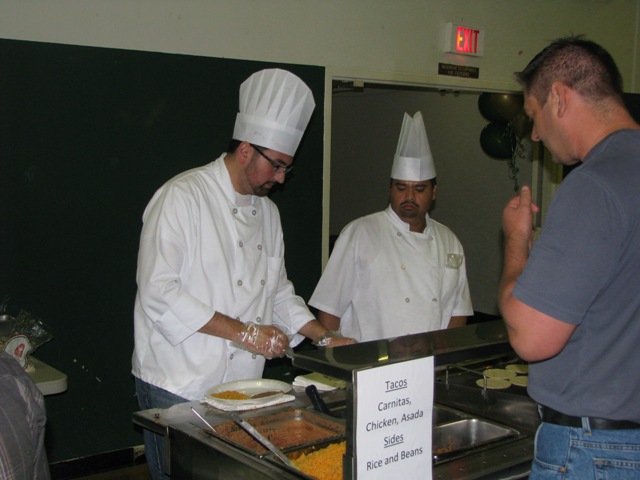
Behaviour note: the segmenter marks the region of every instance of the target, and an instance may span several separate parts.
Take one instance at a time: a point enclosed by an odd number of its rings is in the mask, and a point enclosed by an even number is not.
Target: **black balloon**
[[[483,150],[487,155],[497,159],[506,159],[512,157],[513,147],[515,144],[515,137],[513,132],[509,125],[492,122],[485,126],[481,132],[480,139],[480,143]]]
[[[509,120],[504,120],[497,110],[496,110],[492,100],[492,93],[482,92],[478,99],[478,107],[480,112],[484,118],[491,122],[501,123],[505,123]]]
[[[484,92],[480,94],[478,101],[478,108],[483,117],[492,122],[503,124],[511,122],[513,118],[519,114],[524,112],[523,108],[524,100],[522,94],[502,94]]]
[[[524,100],[522,95],[518,94],[491,94],[491,101],[493,108],[497,115],[503,119],[503,122],[510,122],[517,115],[523,111]]]

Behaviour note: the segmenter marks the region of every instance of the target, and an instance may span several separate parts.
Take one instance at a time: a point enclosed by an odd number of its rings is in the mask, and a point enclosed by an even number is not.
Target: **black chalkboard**
[[[322,176],[324,68],[168,54],[6,40],[0,42],[0,296],[10,295],[9,310],[24,309],[43,319],[55,337],[38,351],[36,356],[68,375],[69,391],[46,398],[49,421],[47,440],[50,461],[54,462],[142,444],[141,434],[132,425],[131,412],[138,410],[130,369],[136,262],[142,212],[156,188],[180,171],[212,161],[228,147],[237,110],[239,84],[257,69],[276,66],[288,69],[305,80],[314,93],[317,107],[297,155],[297,167],[286,185],[271,196],[280,208],[285,236],[287,270],[299,294],[308,299],[321,273]]]

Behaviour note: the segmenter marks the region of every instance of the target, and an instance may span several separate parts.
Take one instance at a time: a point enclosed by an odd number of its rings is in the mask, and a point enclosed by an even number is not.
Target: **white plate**
[[[275,380],[267,379],[260,379],[256,380],[243,380],[230,382],[218,385],[206,391],[204,396],[214,399],[216,403],[232,407],[245,406],[260,406],[264,404],[271,403],[275,400],[281,397],[292,389],[291,385],[287,383]],[[258,398],[253,398],[238,400],[224,399],[211,396],[224,391],[236,391],[244,394],[250,397],[260,393],[272,391],[281,391],[284,393]]]

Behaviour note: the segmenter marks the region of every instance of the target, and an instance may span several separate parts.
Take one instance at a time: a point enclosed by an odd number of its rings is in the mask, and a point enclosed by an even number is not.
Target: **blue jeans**
[[[141,410],[145,410],[155,408],[163,409],[168,408],[175,404],[187,402],[188,400],[145,382],[134,376],[138,400]],[[148,467],[153,480],[167,480],[169,477],[164,474],[163,462],[164,452],[164,436],[145,429],[143,433],[144,438],[145,452]]]
[[[535,439],[535,451],[529,480],[583,480],[587,479],[602,480],[640,479],[640,429],[622,430],[591,430],[587,421],[583,420],[583,428],[566,427],[543,422],[538,429]]]

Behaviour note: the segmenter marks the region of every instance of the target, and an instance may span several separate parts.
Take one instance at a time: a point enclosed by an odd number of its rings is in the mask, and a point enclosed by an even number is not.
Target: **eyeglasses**
[[[266,160],[272,165],[276,174],[280,169],[285,175],[289,173],[293,170],[294,166],[290,165],[289,166],[280,164],[270,158],[259,148],[255,145],[251,144],[254,149]]]

